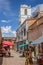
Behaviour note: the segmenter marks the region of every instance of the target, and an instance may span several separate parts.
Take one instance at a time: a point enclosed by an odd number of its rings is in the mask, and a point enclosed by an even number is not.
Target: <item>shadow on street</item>
[[[9,58],[13,58],[15,56],[4,56],[2,57]]]
[[[26,57],[22,55],[21,55],[18,57]]]
[[[2,65],[3,61],[3,57],[0,57],[0,65]]]

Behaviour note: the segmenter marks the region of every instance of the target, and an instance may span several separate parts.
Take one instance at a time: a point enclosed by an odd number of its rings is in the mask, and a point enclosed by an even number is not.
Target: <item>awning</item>
[[[25,43],[22,43],[22,44],[17,47],[19,48],[24,47],[30,44],[28,43],[23,44]]]
[[[3,45],[13,46],[15,44],[9,41],[3,41],[2,44]]]
[[[36,45],[41,43],[42,41],[43,43],[43,36],[40,37],[31,43],[31,45]]]

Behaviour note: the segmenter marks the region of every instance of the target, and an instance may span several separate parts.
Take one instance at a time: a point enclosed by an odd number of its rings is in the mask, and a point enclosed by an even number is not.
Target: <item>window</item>
[[[23,35],[23,30],[21,30],[21,35]]]
[[[21,23],[21,21],[19,21],[19,26]]]
[[[25,9],[25,15],[27,15],[27,9]]]
[[[26,34],[26,29],[24,27],[24,37]]]

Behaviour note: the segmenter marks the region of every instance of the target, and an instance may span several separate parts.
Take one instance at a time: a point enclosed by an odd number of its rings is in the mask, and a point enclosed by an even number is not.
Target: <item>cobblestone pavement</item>
[[[25,58],[24,57],[20,57],[20,54],[19,53],[12,50],[11,51],[11,57],[3,57],[3,61],[2,65],[25,65]]]

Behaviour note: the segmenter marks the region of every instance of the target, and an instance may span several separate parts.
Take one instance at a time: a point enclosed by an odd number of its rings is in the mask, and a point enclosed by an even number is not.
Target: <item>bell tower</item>
[[[23,5],[20,6],[19,18],[19,25],[21,25],[26,19],[31,17],[31,6]]]

